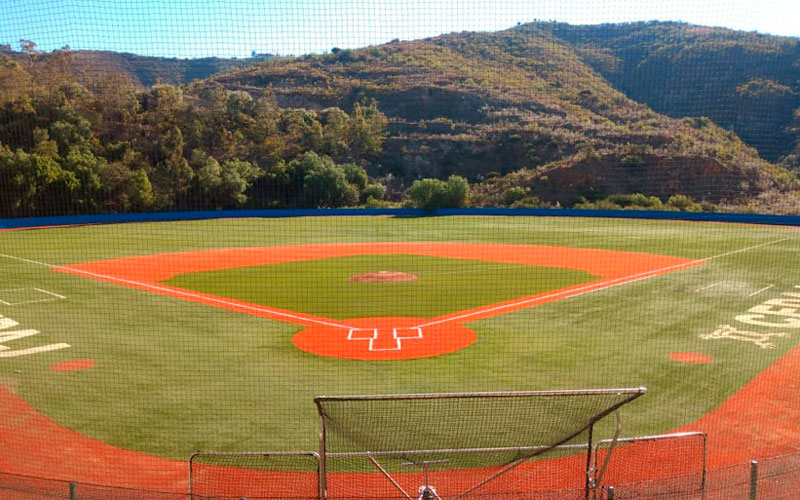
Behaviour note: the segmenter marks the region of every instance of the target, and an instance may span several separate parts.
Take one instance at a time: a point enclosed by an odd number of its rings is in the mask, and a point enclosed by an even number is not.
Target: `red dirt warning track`
[[[461,323],[473,321],[695,266],[704,262],[668,256],[594,249],[522,245],[443,243],[362,243],[236,248],[131,257],[78,264],[55,268],[61,271],[204,304],[305,326],[293,339],[294,345],[304,351],[323,356],[365,360],[397,360],[436,356],[465,348],[476,341],[476,334]],[[286,310],[178,288],[158,283],[179,274],[242,267],[359,255],[390,255],[403,254],[582,270],[600,278],[591,282],[427,319],[399,318],[359,318],[340,321],[296,311]]]
[[[0,421],[5,422],[0,437],[0,472],[122,487],[177,492],[187,492],[187,462],[166,459],[115,447],[90,438],[55,423],[9,390],[0,386]],[[800,364],[800,344],[752,380],[715,410],[677,431],[702,431],[709,435],[709,456],[708,467],[712,469],[797,451],[797,437],[800,433],[800,410],[796,403],[796,394],[800,393],[800,377],[796,369]],[[561,482],[549,483],[552,487],[578,488],[580,478],[573,475],[564,475],[563,469],[573,470],[575,464],[567,459],[526,465],[549,478],[562,478]],[[302,473],[278,472],[264,472],[261,477],[269,481],[272,496],[297,493],[298,480],[307,484],[308,479],[297,479]],[[653,470],[646,467],[632,469],[622,482],[630,482],[657,477],[664,467],[657,464]],[[452,476],[454,481],[469,475],[470,471],[456,471]],[[386,481],[378,474],[372,474],[373,482]],[[365,478],[354,474],[352,483]],[[339,480],[345,482],[345,474]]]

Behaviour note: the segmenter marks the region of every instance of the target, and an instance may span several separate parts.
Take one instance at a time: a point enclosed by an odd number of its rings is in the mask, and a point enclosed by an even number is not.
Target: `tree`
[[[408,192],[409,199],[414,207],[428,211],[440,208],[456,208],[466,206],[469,198],[469,194],[470,190],[468,182],[463,177],[452,175],[447,182],[437,179],[429,178],[418,180],[414,182]]]
[[[215,159],[196,148],[192,153],[190,164],[196,172],[194,179],[194,189],[195,193],[193,207],[211,209],[236,208],[245,203],[247,199],[245,192],[253,180],[261,175],[261,171],[254,167],[249,162],[238,160],[229,160],[221,164]]]
[[[68,213],[72,193],[79,187],[79,181],[73,174],[62,169],[54,158],[37,154],[29,154],[19,149],[12,153],[6,146],[0,146],[0,213],[5,217],[19,217]]]
[[[20,39],[19,42],[20,50],[27,54],[34,54],[36,51],[36,43],[31,40],[25,39]]]
[[[387,130],[388,120],[384,114],[377,109],[377,102],[373,99],[369,104],[356,102],[351,117],[351,129],[350,131],[351,149],[355,154],[363,156],[369,156],[382,152],[383,143],[387,136]]]
[[[341,166],[344,171],[347,181],[352,185],[360,192],[366,188],[368,181],[368,177],[364,168],[352,163],[348,163]]]
[[[446,208],[457,208],[464,207],[469,203],[470,189],[468,181],[463,177],[455,175],[451,175],[447,180],[446,189]]]
[[[320,157],[314,153],[307,153],[303,159],[308,169],[303,181],[303,206],[319,208],[334,208],[354,205],[358,202],[359,192],[357,188],[348,181],[344,169],[334,163],[330,157],[324,156]]]
[[[428,211],[444,207],[447,197],[447,186],[445,182],[441,180],[432,178],[427,178],[414,181],[408,192],[409,199],[413,206]]]
[[[9,57],[5,55],[0,55],[0,106],[6,102],[22,98],[30,93],[31,76],[20,66],[20,64]]]
[[[322,125],[322,136],[321,152],[333,156],[341,156],[349,150],[351,120],[349,115],[339,108],[334,107],[322,110],[318,116]]]
[[[182,133],[178,127],[172,127],[158,143],[156,153],[159,159],[154,168],[152,179],[155,196],[156,208],[178,208],[184,200],[186,194],[190,187],[194,173],[183,156],[184,144]]]
[[[151,183],[144,170],[134,170],[130,168],[127,160],[109,163],[100,173],[100,177],[103,190],[103,207],[113,212],[146,211],[151,210],[155,199]]]

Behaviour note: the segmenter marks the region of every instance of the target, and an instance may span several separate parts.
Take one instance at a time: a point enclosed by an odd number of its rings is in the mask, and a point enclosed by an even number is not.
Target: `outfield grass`
[[[794,228],[658,221],[595,220],[568,218],[465,217],[419,218],[358,217],[203,221],[78,227],[0,233],[0,253],[29,260],[0,257],[1,290],[36,287],[67,298],[11,306],[0,304],[0,313],[41,334],[5,343],[12,350],[66,341],[72,348],[16,358],[0,358],[0,381],[53,419],[77,431],[121,447],[182,459],[197,449],[316,449],[317,423],[313,397],[324,394],[560,389],[644,385],[650,392],[624,410],[626,435],[658,433],[689,423],[715,407],[796,343],[800,333],[775,340],[775,349],[762,349],[749,342],[698,339],[760,303],[800,284],[797,262],[799,231]],[[655,253],[696,259],[718,256],[701,266],[467,324],[478,333],[478,341],[467,349],[434,358],[386,362],[372,362],[319,357],[295,349],[290,339],[301,327],[57,272],[30,261],[58,265],[136,255],[232,247],[349,242],[444,241],[566,246]],[[50,372],[51,363],[84,358],[97,359],[97,366],[84,372]],[[678,364],[667,357],[677,350],[712,355],[714,363],[702,365]],[[271,301],[291,292],[288,281],[277,291],[255,274],[278,270],[272,265],[253,271],[252,283],[262,281]],[[522,278],[520,273],[501,274],[488,263],[472,263],[499,283]],[[356,306],[335,305],[333,313],[356,314]],[[442,259],[429,267],[442,271],[451,259]],[[724,280],[744,286],[719,286],[697,291]],[[334,298],[340,293],[335,286],[327,293]],[[474,293],[488,293],[488,284]]]
[[[243,301],[338,319],[387,316],[416,317],[432,317],[574,285],[597,278],[583,271],[414,255],[361,255],[357,256],[313,260],[182,274],[165,281],[169,285]],[[381,270],[389,270],[413,274],[417,279],[401,282],[359,282],[351,280],[352,276]]]

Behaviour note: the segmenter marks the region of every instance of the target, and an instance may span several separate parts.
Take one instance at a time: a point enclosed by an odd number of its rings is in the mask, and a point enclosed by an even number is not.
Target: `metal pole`
[[[77,500],[77,483],[73,481],[69,483],[69,494],[70,500]]]
[[[607,495],[607,500],[614,500],[614,488],[613,486],[609,486],[607,490],[608,494]]]
[[[757,493],[758,471],[758,462],[754,460],[750,462],[751,466],[750,473],[750,491],[749,500],[757,500]]]
[[[585,500],[590,500],[590,491],[594,486],[592,477],[592,446],[593,430],[594,422],[588,428],[587,456],[586,465],[585,492]]]
[[[325,416],[320,409],[320,432],[319,430],[320,437],[319,444],[320,448],[319,461],[319,476],[318,480],[319,486],[319,496],[320,500],[326,500],[327,496],[327,483],[326,479],[327,469],[326,435]]]

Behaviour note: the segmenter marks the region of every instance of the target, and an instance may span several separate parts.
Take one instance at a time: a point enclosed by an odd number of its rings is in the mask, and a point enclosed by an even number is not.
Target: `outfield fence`
[[[666,477],[630,483],[604,484],[592,492],[593,500],[795,500],[800,494],[800,452],[790,454],[696,473]],[[0,473],[0,500],[62,499],[67,500],[199,500],[318,499],[315,489],[317,475],[298,471],[296,481],[289,474],[273,480],[281,484],[263,484],[263,493],[256,496],[204,494],[199,492],[166,492],[153,489],[133,489],[4,473]],[[539,489],[527,491],[521,488],[517,491],[502,493],[472,493],[467,498],[477,499],[578,500],[586,498],[584,488],[543,490]],[[399,493],[392,495],[376,495],[366,492],[357,498],[403,499]],[[313,458],[314,454],[299,454],[294,457]],[[702,480],[705,487],[698,489],[693,486]],[[268,493],[283,490],[282,494]]]

